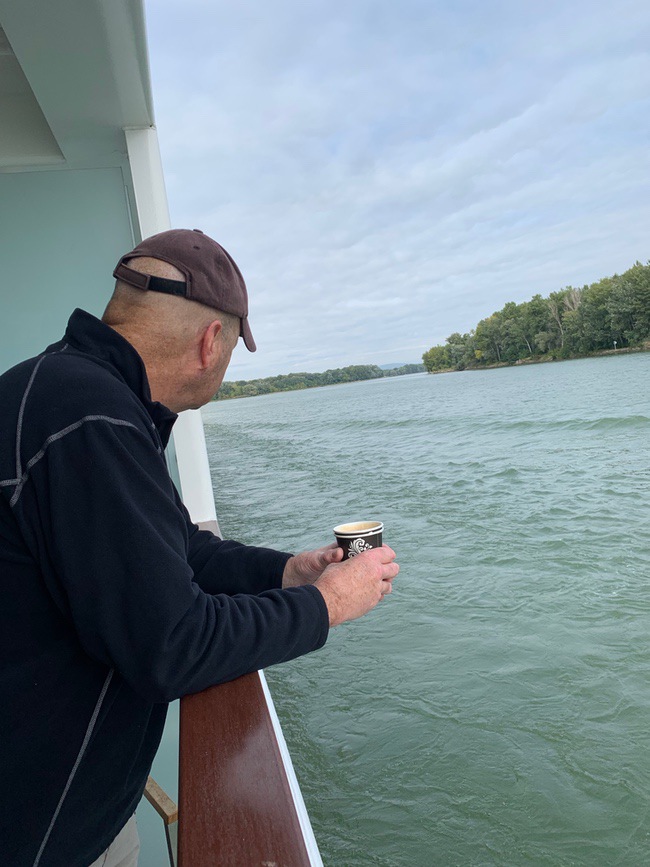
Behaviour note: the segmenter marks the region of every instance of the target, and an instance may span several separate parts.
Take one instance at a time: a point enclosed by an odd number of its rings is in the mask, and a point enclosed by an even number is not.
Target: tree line
[[[230,382],[224,382],[214,399],[227,399],[253,396],[283,391],[296,390],[335,384],[424,372],[425,368],[423,364],[408,364],[397,368],[384,370],[375,365],[354,365],[336,369],[331,369],[321,373],[294,373],[246,381],[242,380]]]
[[[573,358],[621,348],[650,348],[650,262],[645,265],[637,262],[624,273],[578,288],[570,286],[550,294],[545,298],[538,294],[529,301],[521,303],[509,302],[500,310],[478,323],[475,329],[466,334],[454,333],[447,338],[445,344],[434,346],[422,355],[427,372],[470,369],[496,365],[522,363],[528,360],[542,361]]]

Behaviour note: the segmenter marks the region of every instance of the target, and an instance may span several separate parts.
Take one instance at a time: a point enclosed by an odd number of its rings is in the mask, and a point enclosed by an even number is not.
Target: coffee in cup
[[[343,561],[373,548],[377,548],[382,546],[383,523],[378,521],[361,521],[342,524],[335,527],[334,532],[338,544],[344,551]]]

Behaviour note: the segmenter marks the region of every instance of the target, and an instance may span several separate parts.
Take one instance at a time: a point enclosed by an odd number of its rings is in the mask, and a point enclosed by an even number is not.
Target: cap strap
[[[149,282],[147,288],[151,291],[155,291],[176,296],[187,297],[187,289],[185,281],[177,281],[165,278],[150,276]]]
[[[135,287],[144,290],[155,291],[176,296],[187,297],[187,287],[185,281],[179,281],[148,275],[130,268],[123,263],[119,263],[112,274],[115,278]]]

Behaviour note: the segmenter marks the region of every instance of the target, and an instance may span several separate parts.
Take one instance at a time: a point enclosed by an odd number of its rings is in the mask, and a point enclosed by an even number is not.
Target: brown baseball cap
[[[114,277],[136,288],[180,296],[239,317],[241,322],[240,333],[248,350],[254,353],[256,346],[248,321],[248,297],[245,283],[238,267],[226,250],[200,230],[174,229],[157,234],[145,239],[130,252],[122,256],[113,273]],[[146,275],[128,267],[128,261],[139,257],[149,257],[164,261],[176,267],[185,277],[185,282]]]

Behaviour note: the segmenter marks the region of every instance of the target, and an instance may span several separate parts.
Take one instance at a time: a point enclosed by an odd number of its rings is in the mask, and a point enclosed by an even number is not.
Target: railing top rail
[[[211,867],[215,865],[272,864],[284,867],[309,867],[314,864],[310,857],[278,743],[260,677],[253,673],[181,700],[179,794],[179,867]]]

